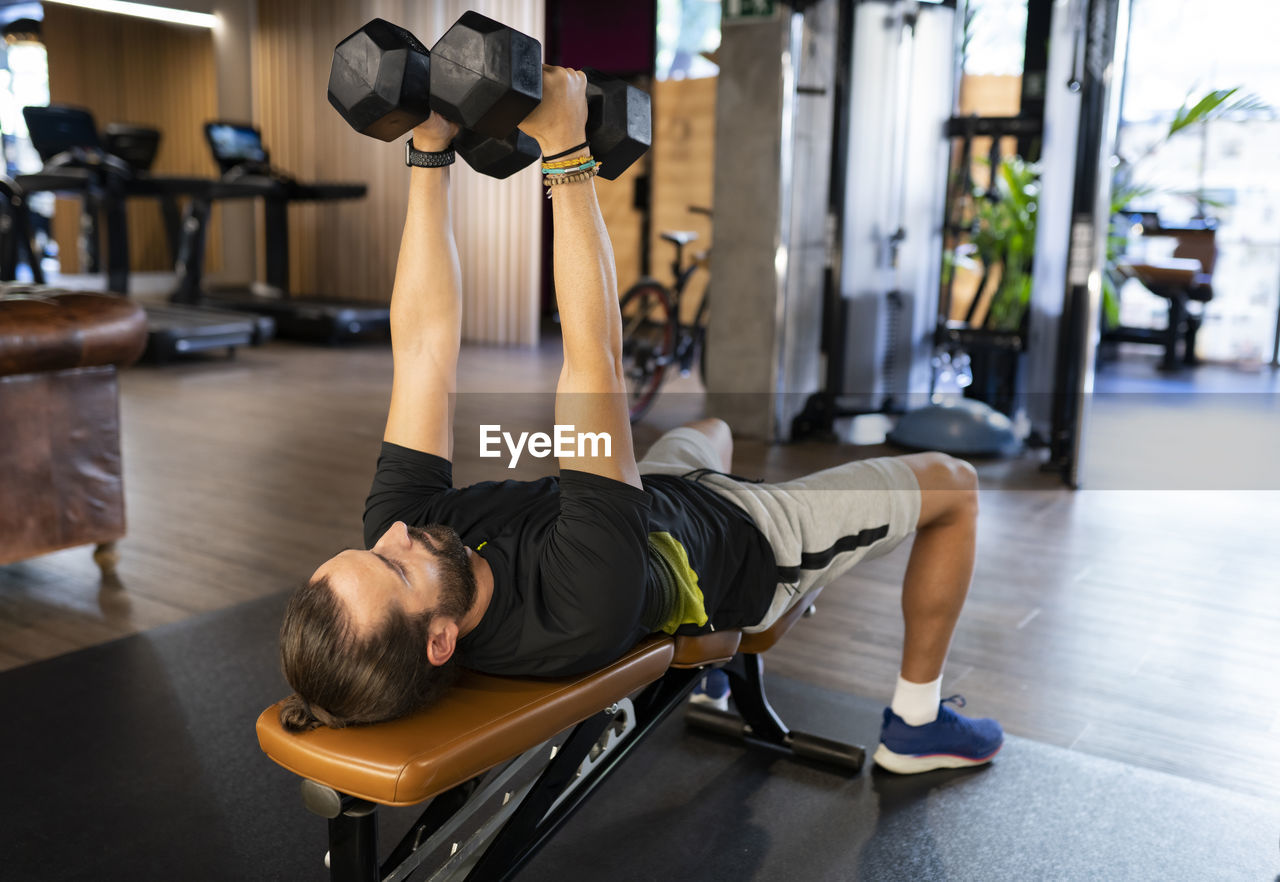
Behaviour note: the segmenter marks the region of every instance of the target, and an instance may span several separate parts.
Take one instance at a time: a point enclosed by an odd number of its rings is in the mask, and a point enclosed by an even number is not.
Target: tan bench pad
[[[287,733],[279,723],[279,702],[260,714],[256,728],[261,749],[274,761],[297,774],[353,796],[388,805],[413,805],[436,795],[522,753],[661,677],[673,659],[673,639],[662,636],[645,640],[612,665],[582,678],[547,679],[507,678],[465,672],[433,707],[393,722],[335,730],[322,727],[302,734]]]

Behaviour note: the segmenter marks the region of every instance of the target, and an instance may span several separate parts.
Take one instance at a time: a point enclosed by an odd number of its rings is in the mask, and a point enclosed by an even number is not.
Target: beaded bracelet
[[[544,174],[544,182],[547,186],[547,198],[551,198],[552,192],[552,186],[588,180],[598,174],[600,165],[592,159],[589,164],[581,168],[572,168],[559,172]]]

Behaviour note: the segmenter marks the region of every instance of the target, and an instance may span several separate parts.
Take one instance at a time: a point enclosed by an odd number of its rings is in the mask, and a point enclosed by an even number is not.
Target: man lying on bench
[[[638,464],[634,458],[621,359],[622,338],[614,259],[590,174],[550,185],[554,226],[554,280],[563,332],[564,362],[557,388],[554,423],[598,436],[599,444],[560,460],[560,477],[452,487],[452,406],[460,341],[460,269],[451,228],[446,168],[414,168],[391,308],[394,378],[384,441],[363,519],[369,551],[346,550],[324,563],[289,602],[281,635],[284,673],[296,693],[280,709],[281,724],[291,731],[386,721],[419,709],[447,689],[456,665],[495,675],[565,676],[587,673],[615,661],[646,635],[716,629],[764,630],[812,592],[865,558],[882,555],[916,532],[903,587],[904,642],[901,672],[873,759],[884,768],[905,773],[986,763],[1003,743],[996,721],[961,717],[939,699],[942,668],[973,571],[977,506],[976,476],[969,464],[935,453],[854,462],[780,484],[755,483],[731,475],[732,439],[726,423],[705,419],[664,434]],[[576,70],[545,67],[542,103],[520,126],[539,142],[546,158],[587,160],[585,76]],[[445,153],[457,129],[434,114],[413,133],[417,150]]]

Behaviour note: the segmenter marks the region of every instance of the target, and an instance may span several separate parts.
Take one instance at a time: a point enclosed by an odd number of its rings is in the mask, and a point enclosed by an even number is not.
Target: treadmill
[[[289,297],[288,208],[292,202],[321,202],[365,197],[367,186],[358,183],[300,182],[272,167],[259,130],[248,123],[219,120],[205,123],[205,136],[222,177],[204,198],[193,199],[184,228],[183,273],[175,299],[185,303],[204,303],[268,315],[275,321],[278,336],[313,343],[334,344],[353,340],[390,339],[390,305],[358,301]],[[266,285],[206,290],[201,286],[203,239],[207,228],[209,209],[214,199],[242,198],[248,193],[263,199],[265,220]]]
[[[84,108],[56,105],[48,107],[28,107],[23,109],[32,141],[46,167],[38,174],[17,176],[16,183],[26,191],[50,191],[79,197],[82,202],[82,237],[90,273],[104,270],[99,245],[99,222],[105,222],[107,245],[105,264],[108,291],[128,295],[129,286],[128,222],[124,204],[129,197],[143,196],[160,199],[170,246],[176,255],[181,221],[177,207],[178,197],[193,199],[206,195],[216,183],[206,178],[150,175],[149,170],[159,144],[160,133],[153,129],[117,125],[108,128],[108,144],[125,153],[123,158],[101,143],[92,114]],[[273,336],[274,324],[267,318],[253,314],[186,305],[143,303],[148,319],[148,345],[144,356],[162,365],[177,355],[224,347],[232,355],[239,346],[262,344]]]
[[[17,280],[19,266],[25,261],[31,270],[33,284],[44,285],[45,281],[39,255],[35,253],[34,244],[35,238],[26,197],[27,191],[13,178],[0,173],[0,282],[12,282]]]

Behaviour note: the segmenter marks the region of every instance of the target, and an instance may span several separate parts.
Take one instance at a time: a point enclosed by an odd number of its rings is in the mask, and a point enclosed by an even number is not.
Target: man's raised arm
[[[394,375],[390,406],[384,437],[386,441],[453,460],[453,407],[461,329],[461,291],[460,268],[450,217],[447,168],[414,168],[410,169],[410,195],[391,301],[391,323]],[[415,149],[434,152],[447,149],[458,128],[435,114],[413,131]]]
[[[573,458],[561,457],[560,468],[594,473],[641,488],[633,450],[622,364],[621,323],[614,256],[598,203],[593,178],[585,180],[551,186],[554,236],[554,279],[563,339],[564,362],[557,388],[555,420],[558,426],[572,426],[579,437],[596,435],[599,440],[578,443]],[[586,141],[586,79],[582,72],[544,65],[543,101],[520,127],[539,142],[544,156],[552,156]],[[588,155],[588,148],[564,155],[564,159]]]

